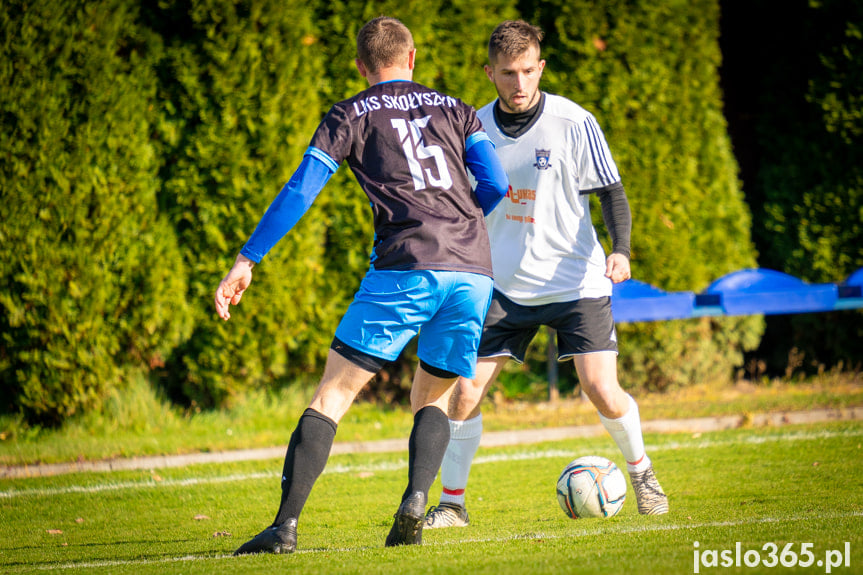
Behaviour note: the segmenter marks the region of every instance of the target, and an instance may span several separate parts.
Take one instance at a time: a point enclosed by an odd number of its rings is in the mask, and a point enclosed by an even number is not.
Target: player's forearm
[[[235,258],[234,267],[243,266],[247,266],[251,270],[255,266],[257,262],[247,257],[240,252]]]
[[[600,190],[597,194],[599,198],[604,221],[611,237],[613,253],[618,253],[630,258],[631,248],[631,230],[632,222],[631,213],[625,191],[621,182]]]

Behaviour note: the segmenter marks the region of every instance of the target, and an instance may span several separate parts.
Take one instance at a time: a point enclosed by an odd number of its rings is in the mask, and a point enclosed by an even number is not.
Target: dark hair
[[[488,46],[488,56],[490,64],[494,64],[497,56],[502,54],[511,57],[515,57],[522,54],[532,46],[540,50],[540,43],[543,38],[543,33],[541,29],[522,20],[507,20],[497,26],[491,35]]]
[[[394,18],[381,16],[368,22],[362,27],[357,36],[357,52],[358,58],[370,72],[374,73],[383,68],[398,64],[406,55],[415,48],[410,30],[401,22]]]

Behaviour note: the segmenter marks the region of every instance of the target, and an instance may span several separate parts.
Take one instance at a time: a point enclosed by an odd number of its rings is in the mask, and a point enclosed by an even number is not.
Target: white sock
[[[463,421],[450,420],[450,441],[444,456],[441,468],[441,481],[443,488],[440,500],[441,503],[454,503],[464,506],[465,502],[465,491],[472,462],[480,443],[482,432],[482,414],[471,419]]]
[[[627,462],[627,470],[631,473],[641,472],[647,469],[651,462],[645,451],[638,408],[634,399],[628,393],[629,403],[629,409],[622,417],[615,419],[606,418],[600,412],[599,416],[602,423],[617,444]]]

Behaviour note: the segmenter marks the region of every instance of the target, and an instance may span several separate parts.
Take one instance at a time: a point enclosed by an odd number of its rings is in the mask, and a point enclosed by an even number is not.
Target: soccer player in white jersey
[[[486,219],[490,236],[494,276],[493,300],[484,325],[475,379],[460,378],[449,407],[451,438],[441,468],[442,493],[440,503],[426,514],[426,529],[468,525],[469,519],[464,500],[470,467],[480,442],[482,427],[481,401],[510,357],[522,363],[527,347],[542,324],[557,330],[559,361],[573,360],[582,389],[598,411],[600,419],[624,455],[641,514],[660,514],[668,512],[668,501],[655,476],[650,460],[645,451],[636,401],[620,387],[617,375],[617,342],[611,310],[612,284],[629,279],[631,215],[626,195],[602,131],[591,114],[570,100],[538,90],[545,61],[540,59],[541,29],[520,20],[501,23],[491,35],[486,75],[495,85],[499,98],[477,112],[511,181],[508,196]],[[613,252],[606,258],[590,219],[589,195],[597,194],[613,244]]]

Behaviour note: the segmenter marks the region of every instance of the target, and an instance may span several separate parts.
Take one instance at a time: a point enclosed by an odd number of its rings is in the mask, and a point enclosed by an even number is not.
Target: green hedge
[[[213,304],[215,288],[268,205],[296,167],[322,112],[315,85],[315,72],[322,63],[309,9],[276,1],[195,0],[187,5],[160,4],[144,14],[146,24],[161,37],[165,47],[153,56],[153,68],[161,80],[155,102],[159,118],[157,133],[160,161],[158,201],[173,226],[183,254],[183,268],[190,282],[185,296],[193,311],[194,330],[190,339],[174,349],[158,379],[174,400],[206,407],[224,405],[245,388],[266,385],[279,378],[314,368],[324,341],[319,329],[331,330],[335,313],[320,294],[327,289],[322,243],[326,223],[313,211],[256,271],[253,286],[229,324],[217,319]]]
[[[97,404],[130,368],[144,366],[174,401],[203,407],[227,405],[248,387],[277,386],[316,379],[337,323],[367,267],[372,235],[369,204],[345,166],[338,171],[305,218],[255,269],[255,281],[229,323],[218,321],[213,309],[213,291],[262,214],[298,164],[314,128],[332,103],[365,87],[353,65],[355,34],[363,22],[382,13],[399,16],[412,28],[419,49],[415,79],[481,107],[495,95],[482,71],[488,34],[501,19],[521,15],[542,25],[547,32],[544,89],[570,97],[597,115],[621,170],[634,213],[633,266],[635,277],[668,290],[698,290],[725,273],[755,264],[750,217],[742,196],[724,120],[718,82],[718,0],[663,2],[598,0],[591,3],[421,0],[406,12],[401,2],[316,2],[288,4],[271,0],[194,0],[188,3],[103,0],[92,2],[14,0],[0,11],[2,41],[0,165],[0,376],[12,399],[3,409],[24,411],[33,420],[56,422]],[[761,336],[761,318],[731,318],[621,326],[621,366],[624,385],[658,388],[726,377]],[[411,351],[373,388],[384,398],[407,386]],[[544,351],[529,366],[540,378],[544,370]],[[848,123],[834,105],[827,116]],[[821,95],[831,105],[843,98]]]
[[[188,276],[184,273],[176,234],[156,203],[159,157],[150,137],[156,118],[153,110],[157,81],[139,47],[153,38],[136,26],[135,4],[124,0],[74,3],[45,1],[7,3],[1,14],[0,105],[2,112],[0,179],[0,311],[0,376],[15,405],[32,420],[55,423],[84,409],[97,407],[110,389],[119,383],[126,367],[143,363],[157,367],[190,330],[190,317],[185,298]]]
[[[755,104],[754,121],[761,160],[753,186],[764,203],[753,208],[758,217],[752,231],[763,247],[760,259],[763,266],[781,270],[813,283],[841,282],[863,265],[863,3],[858,1],[821,0],[802,4],[803,22],[794,35],[779,38],[776,48],[789,56],[765,71],[761,81],[763,98]],[[796,348],[794,353],[805,356],[801,368],[811,372],[839,364],[859,370],[862,366],[863,324],[860,310],[835,313],[771,318],[772,348],[784,351]],[[765,354],[774,369],[787,366],[788,356],[773,356]],[[776,129],[793,121],[791,130]]]

